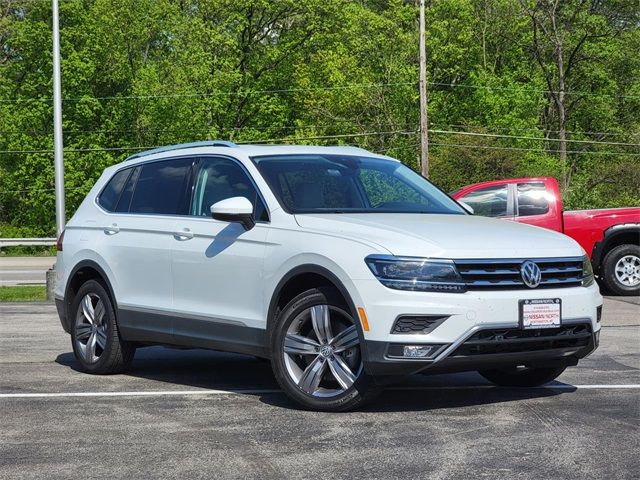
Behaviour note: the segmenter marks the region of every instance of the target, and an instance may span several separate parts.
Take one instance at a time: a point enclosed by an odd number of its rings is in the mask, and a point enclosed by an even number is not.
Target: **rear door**
[[[124,187],[117,200],[111,203],[112,209],[104,217],[102,240],[106,248],[101,249],[112,272],[115,293],[117,298],[119,322],[127,339],[171,342],[172,281],[171,272],[171,249],[176,220],[188,212],[188,188],[193,162],[193,158],[177,158],[145,163],[131,169]]]
[[[269,217],[263,200],[250,176],[241,163],[234,159],[226,157],[209,156],[199,159],[193,184],[193,192],[189,215],[180,219],[176,225],[176,234],[172,239],[173,302],[176,313],[174,324],[174,333],[178,341],[210,347],[233,345],[232,350],[250,352],[264,341],[262,337],[265,327],[263,268]],[[222,199],[243,196],[252,202],[257,223],[251,230],[245,231],[241,224],[211,219],[210,206]]]

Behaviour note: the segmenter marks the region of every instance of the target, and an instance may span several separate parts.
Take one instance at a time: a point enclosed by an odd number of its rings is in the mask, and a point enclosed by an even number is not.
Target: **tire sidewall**
[[[282,389],[291,397],[305,408],[316,410],[333,411],[342,411],[354,408],[362,403],[365,393],[370,389],[371,381],[363,370],[352,387],[342,394],[328,398],[321,398],[313,397],[301,391],[289,376],[283,357],[284,338],[291,323],[300,313],[309,308],[316,305],[326,304],[342,310],[351,320],[355,322],[347,307],[337,293],[331,289],[311,289],[297,296],[280,312],[273,327],[271,337],[272,367],[274,375]],[[360,338],[361,344],[364,339]]]
[[[640,285],[635,287],[623,285],[619,282],[615,273],[615,267],[618,261],[623,257],[629,255],[634,255],[640,257],[640,246],[629,244],[623,244],[625,245],[620,245],[611,250],[605,257],[604,262],[604,281],[608,289],[618,295],[638,295],[640,292]]]
[[[72,345],[75,357],[82,369],[87,372],[94,373],[102,371],[111,356],[114,345],[114,337],[117,331],[116,326],[115,312],[110,298],[105,288],[98,282],[94,280],[87,280],[81,287],[75,297],[72,307],[71,327],[70,332]],[[107,324],[106,347],[96,363],[87,363],[82,357],[82,355],[77,346],[75,338],[78,310],[81,306],[82,299],[90,292],[98,296],[103,303],[105,309],[104,320]]]

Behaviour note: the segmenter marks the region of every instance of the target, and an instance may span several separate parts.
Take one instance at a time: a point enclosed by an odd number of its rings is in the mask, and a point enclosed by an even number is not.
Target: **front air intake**
[[[448,318],[448,316],[428,316],[406,315],[398,318],[394,324],[391,333],[394,334],[427,334],[431,332]]]

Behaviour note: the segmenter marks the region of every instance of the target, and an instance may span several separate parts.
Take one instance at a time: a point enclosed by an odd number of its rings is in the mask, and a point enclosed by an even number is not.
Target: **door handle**
[[[188,240],[193,238],[194,236],[193,232],[189,229],[185,228],[180,231],[174,232],[173,234],[176,239],[176,240],[183,241]]]
[[[118,225],[114,223],[114,224],[104,228],[104,233],[108,235],[112,235],[117,233],[121,230],[120,229]]]

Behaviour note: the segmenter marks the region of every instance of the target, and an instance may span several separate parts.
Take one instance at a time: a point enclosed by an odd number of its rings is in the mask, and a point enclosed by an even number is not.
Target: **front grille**
[[[432,331],[449,317],[447,316],[402,316],[397,319],[392,328],[391,334],[426,334]]]
[[[529,289],[523,281],[520,271],[521,265],[527,259],[490,260],[454,260],[456,266],[468,290],[520,289]],[[583,273],[582,271],[583,259],[578,257],[570,258],[542,259],[530,259],[540,267],[542,275],[541,283],[537,288],[552,288],[573,287],[581,285]]]
[[[521,330],[516,328],[504,329],[492,329],[482,330],[474,334],[455,350],[451,357],[464,357],[490,354],[517,353],[566,348],[580,348],[588,345],[592,334],[590,324],[564,325],[558,328],[548,329]]]

